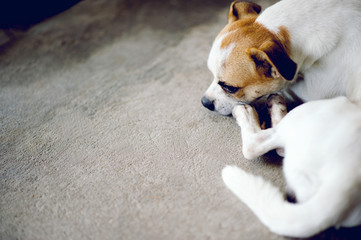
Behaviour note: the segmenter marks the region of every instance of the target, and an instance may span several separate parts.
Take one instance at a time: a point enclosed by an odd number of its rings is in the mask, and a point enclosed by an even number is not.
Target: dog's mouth
[[[232,109],[237,105],[257,105],[265,102],[268,96],[269,95],[265,95],[258,97],[251,101],[236,101],[231,104],[231,103],[225,108],[217,108],[213,99],[213,101],[208,99],[209,98],[203,97],[201,100],[202,105],[206,108],[211,111],[214,111],[222,115],[227,116],[232,116]]]
[[[266,97],[267,96],[268,99],[268,95],[267,95],[263,95],[259,97],[254,100],[254,101],[258,101],[261,100],[261,99]]]
[[[268,93],[267,95],[263,95],[258,97],[251,101],[239,101],[239,103],[240,105],[249,104],[251,105],[259,102],[265,102],[267,99],[269,95]]]

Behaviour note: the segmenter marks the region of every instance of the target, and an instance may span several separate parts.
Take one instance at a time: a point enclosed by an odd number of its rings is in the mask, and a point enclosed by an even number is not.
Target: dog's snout
[[[212,100],[211,102],[208,98],[204,97],[201,99],[201,101],[202,105],[208,109],[212,111],[216,110],[215,109],[215,107]]]

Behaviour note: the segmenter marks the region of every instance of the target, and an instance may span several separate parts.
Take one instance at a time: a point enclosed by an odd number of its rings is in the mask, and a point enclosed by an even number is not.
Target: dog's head
[[[202,100],[202,104],[210,110],[214,110],[223,115],[230,115],[235,104],[244,103],[249,103],[271,93],[278,92],[285,86],[286,82],[293,79],[296,73],[297,65],[292,61],[288,55],[289,39],[288,33],[285,29],[281,27],[277,35],[268,30],[262,25],[255,21],[262,8],[258,5],[253,3],[235,1],[231,4],[228,19],[228,23],[216,38],[211,49],[208,60],[208,67],[214,76],[214,80],[207,90]]]

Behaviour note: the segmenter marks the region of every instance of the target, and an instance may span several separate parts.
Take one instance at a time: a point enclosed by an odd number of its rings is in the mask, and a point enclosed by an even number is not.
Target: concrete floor
[[[272,154],[254,161],[244,160],[240,148],[240,131],[233,119],[209,112],[201,106],[200,100],[212,77],[206,66],[207,56],[214,38],[227,21],[229,1],[180,1],[132,1],[82,1],[72,8],[37,25],[1,46],[0,71],[0,239],[188,239],[284,239],[269,232],[243,203],[225,188],[221,179],[221,169],[228,164],[237,165],[251,172],[262,175],[280,187],[284,186],[280,166],[281,160]],[[338,230],[332,229],[320,234],[312,239],[356,239],[361,229]],[[273,1],[261,1],[264,7]]]

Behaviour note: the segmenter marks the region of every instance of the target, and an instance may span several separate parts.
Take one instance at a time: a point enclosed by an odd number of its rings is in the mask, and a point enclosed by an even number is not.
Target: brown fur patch
[[[262,25],[256,22],[255,23],[256,17],[249,17],[227,24],[217,37],[218,38],[226,34],[227,34],[222,41],[221,46],[224,49],[234,43],[234,48],[222,66],[222,70],[220,72],[219,80],[224,82],[228,85],[236,87],[240,87],[240,90],[232,96],[243,101],[251,101],[263,95],[280,90],[284,85],[284,80],[280,78],[276,79],[266,75],[257,68],[253,59],[251,58],[249,50],[252,48],[268,50],[277,49],[277,51],[283,51],[286,55],[289,54],[290,44],[290,40],[287,28],[281,27],[279,33],[275,34],[271,32]]]
[[[232,2],[232,4],[231,4],[228,16],[228,22],[230,23],[238,20],[244,18],[251,16],[256,16],[260,13],[261,9],[261,7],[257,4],[249,2],[247,2],[237,1],[239,0]]]
[[[282,43],[284,48],[286,52],[289,56],[291,55],[290,46],[290,36],[288,30],[285,28],[287,27],[281,26],[278,35],[279,38],[281,43]]]

